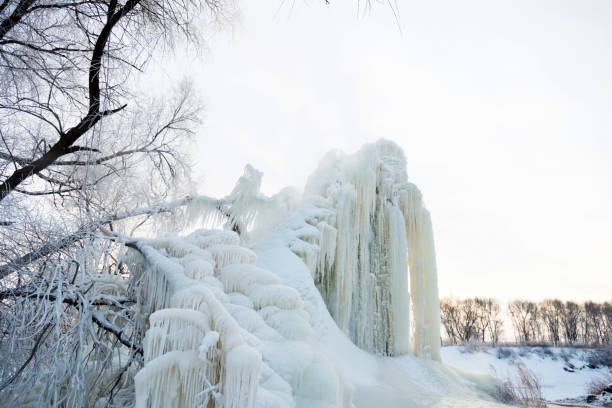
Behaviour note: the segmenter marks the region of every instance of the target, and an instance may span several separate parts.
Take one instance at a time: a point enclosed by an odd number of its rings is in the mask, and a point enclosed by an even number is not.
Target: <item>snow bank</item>
[[[474,347],[453,346],[442,348],[442,357],[447,364],[467,372],[483,373],[505,379],[514,375],[516,370],[514,366],[515,361],[522,363],[537,376],[541,383],[543,396],[548,400],[553,401],[586,396],[588,384],[594,380],[612,375],[612,370],[606,367],[589,367],[588,357],[592,351],[587,349],[558,348],[546,347]]]

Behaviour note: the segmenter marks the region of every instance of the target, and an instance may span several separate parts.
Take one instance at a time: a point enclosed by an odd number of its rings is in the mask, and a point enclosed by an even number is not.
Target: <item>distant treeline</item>
[[[577,303],[569,301],[564,302],[557,299],[550,299],[539,302],[516,300],[509,303],[504,313],[501,304],[493,298],[470,298],[466,299],[444,298],[440,301],[441,321],[446,333],[445,343],[452,344],[485,343],[498,344],[504,336],[504,321],[510,320],[515,341],[520,344],[544,344],[556,346],[560,345],[606,347],[612,345],[612,302],[597,303],[593,302]]]

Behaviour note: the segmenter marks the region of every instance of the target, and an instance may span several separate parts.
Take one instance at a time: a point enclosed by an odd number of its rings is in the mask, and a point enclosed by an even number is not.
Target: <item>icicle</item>
[[[314,279],[316,284],[320,286],[329,286],[328,278],[325,272],[331,270],[335,260],[336,249],[337,231],[336,229],[323,221],[317,224],[317,227],[321,233],[321,237],[319,245],[319,257],[316,267]]]
[[[305,223],[318,227],[319,222],[324,222],[330,225],[334,225],[336,212],[333,210],[326,207],[330,205],[327,199],[320,197],[310,197],[305,203],[302,208],[305,210],[304,219]],[[316,200],[312,199],[316,198]]]
[[[389,225],[388,223],[390,241],[389,244],[389,269],[391,276],[389,288],[390,288],[391,318],[391,354],[396,355],[408,353],[410,350],[410,296],[408,290],[408,275],[407,248],[405,222],[401,212],[396,206],[387,205]]]
[[[258,212],[260,205],[263,201],[268,201],[260,193],[260,187],[263,174],[249,164],[246,164],[243,176],[240,177],[232,191],[223,201],[231,204],[231,211],[225,213],[228,216],[225,228],[229,230],[233,230],[237,227],[240,231],[242,238],[246,237],[248,229],[252,224]]]
[[[312,333],[312,329],[308,321],[301,312],[303,310],[284,310],[273,306],[269,306],[262,309],[258,312],[260,316],[262,316],[268,326],[274,329],[283,336],[286,340],[298,340],[307,341],[311,339]]]
[[[196,310],[209,316],[211,315],[209,310],[200,285],[195,285],[177,292],[171,297],[170,305],[175,308],[188,309]]]
[[[130,272],[131,280],[134,281],[138,279],[144,272],[146,268],[146,262],[144,258],[140,252],[134,249],[128,247],[125,252],[120,258],[119,261],[123,262],[127,265]]]
[[[353,291],[357,273],[358,249],[359,244],[357,226],[355,222],[354,208],[357,198],[355,190],[351,185],[342,186],[337,206],[337,240],[335,262],[334,267],[325,275],[330,278],[322,283],[322,294],[327,300],[330,313],[342,330],[348,331],[349,321],[352,304]]]
[[[232,264],[221,269],[219,277],[224,286],[226,292],[236,292],[247,293],[252,286],[259,284],[267,285],[274,284],[279,284],[280,280],[277,276],[270,272],[252,265],[242,264]]]
[[[226,218],[224,214],[219,209],[219,200],[204,196],[193,195],[187,205],[184,217],[187,225],[198,226],[217,226],[222,224]]]
[[[267,306],[276,306],[283,309],[294,309],[303,308],[303,303],[299,294],[296,290],[288,286],[275,284],[273,285],[253,285],[248,291],[247,295],[253,302],[256,309],[260,309]]]
[[[295,239],[290,245],[290,250],[302,259],[313,275],[315,274],[316,266],[318,264],[319,256],[319,246],[299,239]]]
[[[261,354],[256,350],[246,345],[242,345],[233,349],[226,355],[225,362],[225,376],[223,392],[224,396],[224,408],[250,408],[254,407],[259,380],[259,375],[262,363]]]
[[[260,375],[260,387],[258,391],[256,405],[257,407],[274,408],[295,408],[295,403],[291,386],[264,362],[262,365]]]
[[[297,208],[301,198],[300,192],[296,189],[292,187],[288,187],[283,189],[278,193],[266,200],[262,200],[262,205],[259,206],[258,210],[248,237],[250,242],[257,242],[257,240],[266,236],[277,226],[289,216]]]
[[[244,247],[235,245],[227,245],[217,244],[208,248],[208,250],[212,255],[218,269],[221,269],[227,265],[232,264],[255,264],[256,260],[256,256],[254,252]]]
[[[214,245],[237,245],[241,242],[238,234],[233,231],[214,230],[198,229],[189,235],[188,238],[196,245],[203,249],[207,248]]]
[[[240,327],[244,329],[250,333],[258,333],[262,329],[266,327],[266,323],[263,319],[254,309],[243,306],[237,305],[226,305],[228,311],[236,321]],[[272,337],[281,340],[280,336],[276,336],[272,335]],[[266,340],[270,340],[267,337]]]
[[[145,363],[169,351],[185,351],[197,349],[206,333],[211,330],[209,322],[208,316],[197,311],[185,309],[165,309],[154,312],[150,317],[150,328],[147,332],[143,344],[145,352]]]
[[[254,307],[253,302],[246,296],[242,293],[236,292],[231,292],[227,294],[230,303],[241,306],[251,309],[255,308]]]
[[[200,354],[199,355],[202,360],[207,360],[208,356],[207,356],[213,349],[217,347],[217,344],[219,340],[219,333],[214,331],[208,331],[204,337],[198,349]]]
[[[182,258],[190,254],[195,255],[201,260],[212,261],[211,255],[206,251],[184,239],[179,237],[167,236],[168,237],[154,238],[156,239],[143,240],[142,243],[157,249],[164,249],[171,257]]]
[[[312,245],[318,245],[320,241],[321,233],[317,227],[307,224],[300,228],[295,231],[295,234],[297,238],[308,243]]]
[[[183,267],[177,262],[172,261],[147,245],[141,245],[140,248],[147,260],[148,265],[147,270],[141,277],[144,281],[142,285],[142,290],[140,294],[140,302],[144,307],[144,311],[147,316],[151,312],[165,308],[170,305],[170,299],[174,293],[182,289],[193,285],[193,280],[185,276]]]
[[[136,408],[159,407],[189,408],[201,405],[203,396],[201,394],[204,390],[208,381],[206,377],[206,363],[199,359],[196,351],[172,351],[148,362],[138,373],[135,377],[136,401]]]
[[[423,230],[424,252],[424,296],[425,300],[423,321],[425,326],[423,333],[423,339],[421,343],[423,345],[424,352],[420,354],[436,360],[440,360],[440,316],[437,273],[433,232],[430,215],[428,211],[423,209]]]
[[[167,237],[141,242],[139,248],[143,255],[139,263],[146,266],[146,273],[139,273],[142,290],[139,294],[139,302],[144,303],[143,316],[149,314],[149,328],[143,340],[145,366],[136,377],[136,407],[166,407],[221,406],[225,408],[262,407],[295,408],[294,394],[331,407],[351,408],[351,388],[344,383],[337,369],[323,354],[314,351],[311,341],[312,329],[300,295],[294,288],[281,284],[277,276],[253,265],[257,259],[251,250],[236,245],[237,234],[199,230],[186,237]],[[328,223],[335,224],[335,212],[326,208],[321,209],[311,206],[310,225],[302,221],[286,232],[296,241],[316,248],[312,269],[320,268],[322,276],[330,274],[324,269],[334,266],[336,255],[336,229]],[[323,246],[325,254],[321,259],[317,256],[319,244]],[[330,205],[330,200],[318,199],[321,204]],[[262,363],[263,353],[271,366]],[[358,248],[355,244],[352,254],[358,256]]]
[[[214,275],[214,267],[212,258],[210,261],[201,259],[200,257],[194,256],[191,254],[184,258],[181,258],[179,262],[183,265],[184,269],[184,274],[188,277],[197,280],[203,280],[205,277]]]

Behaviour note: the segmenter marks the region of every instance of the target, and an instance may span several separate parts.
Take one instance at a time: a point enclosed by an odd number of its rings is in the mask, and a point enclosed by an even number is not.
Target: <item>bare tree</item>
[[[458,321],[457,332],[458,340],[463,343],[469,343],[475,340],[477,341],[479,338],[478,320],[479,316],[478,308],[475,299],[464,299],[459,302],[458,307],[460,317]]]
[[[134,72],[142,71],[159,39],[171,40],[176,32],[184,33],[189,39],[197,39],[197,31],[190,28],[199,11],[207,10],[213,14],[220,11],[223,2],[215,0],[164,1],[124,0],[89,1],[6,0],[0,7],[0,134],[2,141],[0,155],[2,174],[0,185],[0,201],[13,191],[31,195],[64,194],[74,192],[108,175],[129,156],[148,155],[162,172],[173,173],[174,151],[168,144],[178,130],[188,129],[193,113],[183,99],[176,102],[171,119],[155,128],[151,123],[122,134],[127,138],[120,140],[114,132],[117,121],[130,122],[130,118],[143,113],[143,106],[129,86]],[[100,172],[75,172],[75,167],[92,167],[108,170]]]
[[[500,314],[500,306],[498,302],[493,299],[475,298],[460,300],[449,298],[443,298],[440,303],[441,313],[441,320],[448,338],[451,344],[468,343],[474,341],[486,342],[487,338],[492,344],[496,344],[500,339],[503,329],[503,321]]]
[[[612,302],[604,302],[602,305],[602,316],[601,318],[603,323],[604,329],[603,331],[604,335],[601,342],[605,345],[612,345]]]
[[[563,313],[561,316],[561,320],[563,331],[563,335],[564,339],[567,344],[574,344],[578,340],[579,332],[579,323],[582,313],[578,304],[574,302],[568,301],[564,305]]]
[[[510,314],[515,333],[516,341],[523,343],[527,343],[534,340],[536,335],[534,331],[534,327],[537,326],[537,305],[533,302],[521,300],[515,300],[508,305],[508,309]]]
[[[540,303],[539,307],[541,318],[546,328],[548,336],[548,340],[555,346],[559,344],[561,337],[561,316],[563,312],[563,303],[556,299],[547,299]]]
[[[589,301],[581,305],[574,302],[563,302],[557,299],[547,299],[538,303],[521,300],[516,300],[508,304],[508,313],[512,323],[516,341],[520,343],[547,342],[555,346],[565,343],[571,345],[579,341],[590,346],[608,346],[612,340],[612,306],[610,302],[598,303]],[[441,318],[448,340],[451,344],[464,344],[477,340],[483,343],[497,344],[502,336],[504,319],[499,303],[495,299],[479,298],[460,299],[444,298],[440,301]]]
[[[499,340],[503,329],[503,322],[500,317],[500,305],[496,300],[489,298],[475,298],[474,301],[478,311],[478,325],[479,335],[482,342],[485,343],[488,335],[489,340],[492,344],[496,344]]]
[[[474,298],[475,306],[477,310],[477,319],[476,324],[479,338],[482,343],[485,343],[485,339],[488,329],[490,323],[489,314],[489,307],[492,307],[488,299],[480,298]]]
[[[494,346],[498,343],[503,333],[503,320],[501,316],[501,308],[499,302],[493,299],[487,299],[487,304],[486,313],[488,317],[489,323],[487,329],[489,336],[489,340]]]
[[[452,298],[445,298],[441,299],[440,304],[441,321],[449,340],[451,344],[457,344],[459,340],[459,333],[460,317],[461,319],[459,308],[456,300]]]
[[[583,327],[582,331],[583,343],[589,345],[601,345],[605,344],[605,320],[603,314],[603,305],[598,303],[590,302],[584,302],[583,309],[583,320],[582,318]]]

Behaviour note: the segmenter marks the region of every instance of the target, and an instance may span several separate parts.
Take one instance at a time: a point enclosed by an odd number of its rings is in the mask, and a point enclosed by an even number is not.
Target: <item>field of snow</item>
[[[612,375],[612,371],[609,367],[601,366],[594,368],[589,366],[589,357],[594,351],[586,349],[536,347],[473,347],[451,346],[442,348],[442,359],[444,363],[463,371],[470,372],[491,374],[503,379],[514,374],[515,369],[512,362],[521,362],[534,372],[541,382],[544,397],[550,401],[579,398],[588,394],[587,388],[589,383],[595,379]]]

